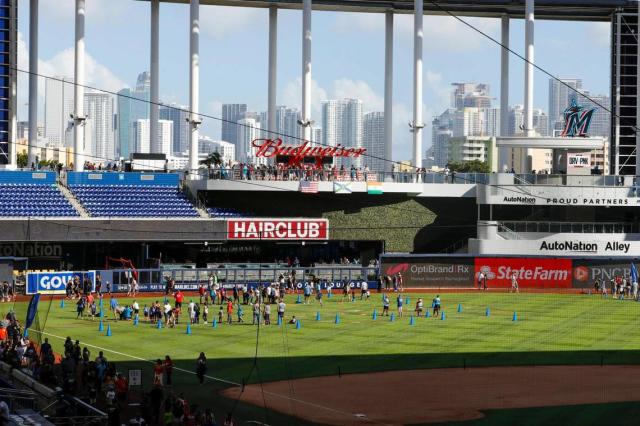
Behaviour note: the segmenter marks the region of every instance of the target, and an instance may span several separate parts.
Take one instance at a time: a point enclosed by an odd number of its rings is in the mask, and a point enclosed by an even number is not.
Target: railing
[[[512,239],[519,239],[517,234],[522,233],[592,233],[615,234],[640,233],[640,224],[632,223],[606,222],[552,222],[512,221],[499,222],[498,232],[507,234]]]
[[[312,181],[367,182],[420,183],[441,183],[467,184],[488,183],[489,174],[481,173],[451,173],[417,172],[391,172],[352,170],[287,169],[260,168],[251,170],[242,170],[238,168],[217,168],[206,171],[206,175],[200,175],[212,180],[229,180],[236,181],[240,180],[255,181],[293,181],[308,180]]]
[[[7,388],[0,388],[0,400],[6,402],[9,408],[12,412],[18,409],[36,409],[36,397],[35,393],[30,391]]]

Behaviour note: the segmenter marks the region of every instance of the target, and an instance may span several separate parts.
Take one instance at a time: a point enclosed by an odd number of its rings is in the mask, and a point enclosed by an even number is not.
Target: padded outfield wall
[[[206,198],[207,207],[230,208],[248,216],[261,217],[286,217],[325,218],[329,220],[329,240],[356,241],[383,241],[385,252],[415,252],[419,253],[438,252],[446,249],[455,243],[476,236],[477,207],[473,198],[442,198],[412,197],[405,194],[391,194],[373,195],[356,193],[345,195],[327,193],[309,194],[287,191],[280,192],[272,191],[210,191],[200,193],[200,198]]]

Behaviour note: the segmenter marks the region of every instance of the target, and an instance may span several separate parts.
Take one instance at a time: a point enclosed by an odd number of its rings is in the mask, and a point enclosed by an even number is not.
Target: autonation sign
[[[60,272],[28,273],[27,276],[27,294],[33,294],[37,293],[48,294],[64,294],[65,292],[67,282],[77,276],[81,283],[85,278],[89,279],[92,285],[92,290],[95,290],[95,271],[82,272],[66,271],[62,271]]]

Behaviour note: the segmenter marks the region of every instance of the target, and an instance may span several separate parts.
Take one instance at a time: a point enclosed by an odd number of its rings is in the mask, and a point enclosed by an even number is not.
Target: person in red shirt
[[[199,286],[198,293],[199,291],[200,302],[198,303],[203,304],[206,300],[206,290],[204,284],[201,283]]]
[[[157,385],[162,386],[162,377],[164,369],[163,362],[159,359],[157,359],[156,364],[153,369],[154,373],[154,385]]]
[[[181,308],[184,297],[184,296],[179,289],[175,294],[174,299],[175,297],[175,307],[177,308]]]
[[[227,321],[230,326],[232,324],[233,316],[233,302],[230,300],[228,300],[227,303]]]
[[[121,374],[120,373],[115,381],[115,385],[116,395],[118,399],[119,400],[123,402],[126,401],[127,394],[128,388],[128,382],[126,378]]]
[[[173,363],[169,355],[166,355],[165,360],[163,365],[166,378],[166,384],[168,385],[172,385],[172,375]]]

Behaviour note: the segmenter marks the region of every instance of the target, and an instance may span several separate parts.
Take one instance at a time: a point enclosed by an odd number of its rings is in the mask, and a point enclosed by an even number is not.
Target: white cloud
[[[135,6],[135,3],[129,0],[90,0],[86,2],[86,19],[91,20],[101,24],[108,25],[112,22],[122,23],[122,18],[128,15]],[[73,22],[75,10],[75,0],[41,0],[39,4],[39,13],[41,21],[45,19],[48,21],[56,20],[55,21]]]
[[[424,19],[424,48],[452,52],[458,52],[474,50],[483,45],[492,42],[457,19],[449,16],[438,16],[426,15]],[[344,32],[384,32],[385,23],[384,14],[344,13],[339,13],[336,17],[333,27],[334,30]],[[461,19],[482,31],[494,37],[499,35],[500,24],[498,19],[466,17]],[[396,37],[400,37],[404,40],[413,38],[413,15],[395,15],[394,24],[394,30]]]
[[[607,22],[596,22],[594,23],[589,23],[586,31],[590,42],[589,44],[594,45],[600,47],[609,47],[611,40],[611,23]]]
[[[249,28],[260,24],[266,28],[267,23],[266,19],[266,15],[264,11],[256,8],[230,7],[218,6],[208,6],[200,8],[200,23],[201,33],[214,39],[222,39],[230,34],[244,32]]]
[[[38,80],[38,88],[40,112],[44,110],[45,82],[47,77],[74,77],[74,49],[70,47],[59,52],[48,60],[38,59],[38,73],[42,76]],[[115,92],[127,86],[110,69],[96,61],[88,52],[85,56],[85,65],[86,85],[100,89]],[[26,119],[26,104],[28,100],[28,74],[24,72],[18,72],[18,107],[20,119]],[[25,71],[29,70],[29,55],[28,46],[22,34],[18,31],[18,68]]]
[[[296,78],[295,80],[288,82],[285,86],[281,97],[280,95],[278,104],[286,105],[292,107],[299,107],[301,105],[302,95],[302,82],[301,78]],[[312,111],[312,117],[316,118],[315,120],[317,123],[321,114],[321,101],[327,99],[328,99],[327,91],[318,85],[317,81],[312,79],[311,87]]]
[[[331,95],[331,97],[336,99],[349,98],[360,99],[363,101],[364,109],[368,111],[379,111],[383,109],[384,103],[383,97],[379,95],[365,82],[361,80],[353,80],[345,78],[334,80]]]

